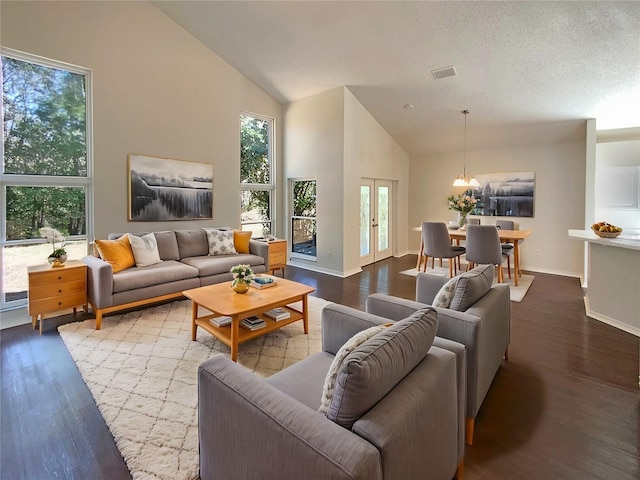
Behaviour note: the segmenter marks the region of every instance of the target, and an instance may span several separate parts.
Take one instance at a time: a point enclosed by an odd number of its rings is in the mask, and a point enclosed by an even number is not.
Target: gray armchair
[[[433,309],[421,310],[411,317],[395,323],[357,347],[346,356],[338,373],[334,396],[327,417],[319,412],[325,379],[337,352],[354,334],[373,326],[387,323],[388,319],[334,304],[324,308],[322,315],[323,350],[265,379],[251,372],[220,354],[200,365],[198,376],[200,475],[203,480],[215,478],[234,479],[258,478],[265,479],[297,478],[314,479],[405,479],[409,478],[450,479],[462,471],[464,447],[465,364],[466,360],[464,345],[434,338],[438,318]],[[351,410],[352,418],[345,424],[346,410]],[[343,409],[334,418],[336,408]]]
[[[445,338],[465,345],[467,352],[467,367],[466,444],[472,445],[476,417],[496,373],[503,359],[508,360],[508,348],[510,337],[510,320],[511,316],[509,286],[504,284],[491,285],[494,267],[490,265],[478,267],[457,277],[456,291],[450,308],[434,308],[438,313],[439,322],[436,339]],[[373,294],[368,297],[366,304],[367,312],[388,318],[398,320],[425,306],[434,304],[434,300],[443,285],[450,280],[445,277],[421,273],[417,275],[416,290],[416,301],[380,294]]]

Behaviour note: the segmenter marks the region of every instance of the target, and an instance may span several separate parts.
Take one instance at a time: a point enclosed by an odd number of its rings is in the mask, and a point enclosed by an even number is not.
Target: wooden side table
[[[68,261],[61,267],[53,267],[46,265],[28,266],[29,302],[29,313],[32,318],[32,325],[35,330],[38,317],[40,321],[39,327],[40,335],[42,332],[42,325],[45,314],[72,307],[75,315],[77,305],[82,305],[84,310],[88,312],[87,295],[87,266],[80,261]]]
[[[276,270],[282,270],[284,277],[284,268],[286,267],[287,247],[287,241],[284,239],[276,239],[268,242],[269,246],[269,269],[273,275]]]

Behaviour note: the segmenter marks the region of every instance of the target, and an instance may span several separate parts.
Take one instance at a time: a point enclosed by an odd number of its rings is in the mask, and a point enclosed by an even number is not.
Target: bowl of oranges
[[[615,238],[621,234],[623,230],[622,228],[614,225],[607,222],[599,222],[592,225],[591,228],[596,235],[603,238]]]

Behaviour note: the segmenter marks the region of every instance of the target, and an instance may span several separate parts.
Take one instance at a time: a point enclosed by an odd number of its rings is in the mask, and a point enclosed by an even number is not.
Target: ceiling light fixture
[[[477,180],[471,174],[468,179],[466,172],[466,157],[467,135],[467,116],[470,112],[466,109],[461,111],[462,114],[464,114],[465,121],[464,136],[463,173],[461,174],[454,180],[453,185],[455,187],[476,187],[480,186]]]

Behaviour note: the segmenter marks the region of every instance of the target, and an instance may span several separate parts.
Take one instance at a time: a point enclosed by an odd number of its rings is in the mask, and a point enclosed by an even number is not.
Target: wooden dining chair
[[[510,258],[514,251],[514,245],[510,243],[504,243],[501,245],[503,252],[503,254],[507,255],[507,260],[508,276],[511,280],[511,275]],[[515,225],[513,221],[509,220],[496,220],[496,227],[499,229],[511,230],[515,230]],[[521,278],[521,272],[519,272]],[[521,243],[521,241],[518,242]]]
[[[467,227],[466,242],[466,257],[468,264],[467,270],[473,269],[475,265],[494,265],[498,267],[498,283],[504,283],[504,276],[502,264],[506,257],[502,250],[497,227],[493,225],[471,225]]]
[[[447,258],[449,261],[449,272],[450,278],[454,277],[454,273],[457,273],[457,265],[455,259],[466,252],[466,248],[460,246],[452,245],[446,224],[442,222],[422,222],[422,238],[423,250],[422,254],[426,257],[424,271],[426,272],[427,265],[429,257],[436,258]]]

